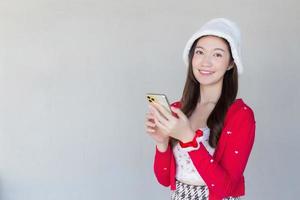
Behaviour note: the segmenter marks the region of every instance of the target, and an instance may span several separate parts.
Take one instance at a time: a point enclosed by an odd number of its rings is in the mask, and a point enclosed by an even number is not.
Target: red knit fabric
[[[208,187],[209,191],[209,200],[220,200],[226,197],[232,196],[234,197],[243,196],[245,193],[244,172],[254,141],[256,123],[252,109],[244,103],[242,99],[236,99],[234,103],[229,108],[226,114],[224,124],[217,147],[213,156],[212,157],[201,142],[200,149],[188,152],[194,165]],[[176,172],[176,165],[170,143],[165,152],[160,152],[156,147],[156,151],[154,161],[154,173],[159,183],[165,186],[171,186],[171,190],[176,190],[176,184],[175,176]],[[171,105],[178,108],[181,108],[181,102],[175,102]]]

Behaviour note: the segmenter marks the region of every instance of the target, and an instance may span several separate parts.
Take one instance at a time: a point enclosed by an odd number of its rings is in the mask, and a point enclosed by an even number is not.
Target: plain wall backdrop
[[[254,111],[256,119],[256,140],[245,172],[246,182],[246,200],[254,200],[297,199],[299,186],[299,107],[300,41],[300,1],[292,0],[200,1],[163,1],[117,0],[113,1],[85,0],[0,0],[0,200],[88,200],[111,199],[138,200],[169,199],[170,191],[157,183],[153,171],[154,143],[146,133],[144,124],[147,107],[145,93],[150,92],[166,93],[171,102],[178,100],[181,96],[187,72],[182,60],[182,52],[187,39],[210,18],[225,17],[237,22],[241,30],[242,38],[244,73],[239,80],[239,95]]]

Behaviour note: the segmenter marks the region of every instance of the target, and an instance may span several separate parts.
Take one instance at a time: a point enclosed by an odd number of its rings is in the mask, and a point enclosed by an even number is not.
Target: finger
[[[154,116],[148,116],[147,114],[146,118],[146,122],[150,122],[154,123]]]
[[[167,119],[161,115],[161,114],[155,107],[154,109],[154,113],[153,113],[155,117],[154,118],[158,119],[159,122],[165,126],[167,126],[168,122],[169,123]]]
[[[168,128],[161,123],[159,121],[157,118],[154,118],[155,123],[157,127],[161,130],[162,130],[163,133],[169,133]]]
[[[146,117],[149,121],[149,119],[154,119],[154,115],[152,113],[148,113],[147,112]]]
[[[152,114],[153,114],[154,107],[155,106],[151,105],[151,102],[148,106],[149,110],[149,113]]]
[[[167,111],[165,107],[164,108],[161,104],[154,102],[150,103],[158,110],[160,111],[158,112],[161,112],[164,117],[169,120],[172,119],[173,115],[172,117],[171,113]]]
[[[148,121],[147,120],[146,125],[151,127],[155,127],[156,125],[154,122]]]
[[[146,131],[147,133],[152,134],[156,131],[155,130],[151,128],[147,128]]]

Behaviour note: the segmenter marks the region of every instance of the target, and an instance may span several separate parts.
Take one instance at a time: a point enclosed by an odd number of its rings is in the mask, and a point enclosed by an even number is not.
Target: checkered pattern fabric
[[[204,185],[198,186],[186,184],[179,181],[176,181],[176,190],[171,192],[171,200],[208,200],[209,191],[207,186]],[[230,197],[223,199],[224,200],[241,200],[241,198],[239,197]]]

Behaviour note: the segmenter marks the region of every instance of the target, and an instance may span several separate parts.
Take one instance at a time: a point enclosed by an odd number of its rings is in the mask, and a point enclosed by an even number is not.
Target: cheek
[[[194,67],[196,64],[195,58],[193,58],[192,61],[192,66]]]
[[[200,58],[196,56],[194,56],[192,60],[192,66],[196,66],[200,64],[198,63],[201,63],[201,58]]]
[[[197,69],[197,68],[193,63],[192,66],[192,71],[195,77]]]
[[[220,67],[217,68],[221,69],[226,70],[229,65],[229,59],[219,59],[221,60],[216,60],[215,64]]]

